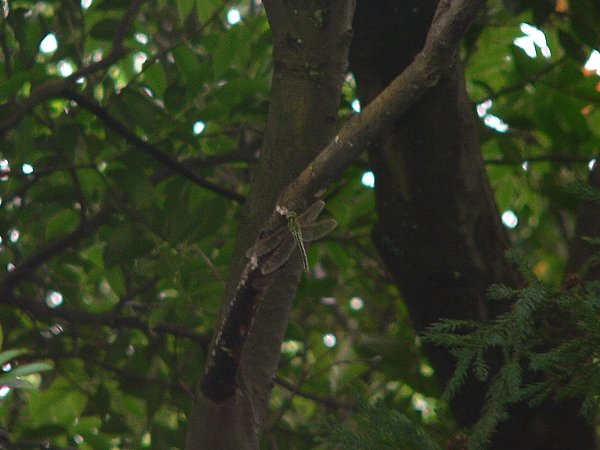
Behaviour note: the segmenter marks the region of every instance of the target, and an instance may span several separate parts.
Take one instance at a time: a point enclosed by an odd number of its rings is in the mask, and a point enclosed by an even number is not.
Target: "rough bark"
[[[567,267],[567,272],[578,272],[582,266],[591,256],[597,252],[597,248],[581,238],[588,236],[593,237],[600,236],[600,205],[587,201],[581,201],[577,206],[576,212],[577,216],[577,225],[574,237],[570,243],[569,252],[569,259]],[[589,178],[589,184],[600,191],[600,164],[597,163]],[[600,266],[595,266],[587,274],[586,278],[592,280],[600,280]]]
[[[370,149],[369,154],[375,176],[378,220],[373,232],[374,242],[399,288],[417,329],[421,330],[442,318],[489,320],[499,313],[485,299],[486,288],[493,282],[517,287],[521,276],[503,254],[510,246],[491,193],[480,151],[475,120],[465,89],[464,76],[460,61],[456,58],[455,63],[432,89],[395,124],[384,131]],[[368,103],[400,72],[409,65],[423,45],[437,2],[388,0],[375,2],[358,1],[354,24],[355,36],[351,49],[350,60],[363,103]],[[557,404],[548,403],[532,411],[524,404],[511,409],[511,418],[500,426],[493,439],[492,448],[502,449],[595,448],[595,431],[578,413],[578,404],[574,401]],[[469,379],[464,388],[450,406],[460,427],[471,425],[478,419],[487,386]],[[440,382],[445,385],[453,372],[454,360],[443,348],[425,347],[426,352]]]
[[[281,190],[296,177],[331,139],[335,129],[344,73],[347,67],[347,54],[351,35],[350,30],[354,3],[346,0],[303,2],[264,1],[272,32],[274,69],[269,110],[263,148],[250,193],[244,206],[233,259],[223,300],[222,317],[226,315],[246,262],[245,251],[255,241]],[[263,299],[242,352],[236,377],[236,394],[221,402],[210,400],[199,390],[190,422],[185,449],[256,449],[259,445],[259,432],[266,415],[267,405],[279,359],[281,345],[287,325],[301,271],[300,261],[295,253],[292,261],[279,273]]]

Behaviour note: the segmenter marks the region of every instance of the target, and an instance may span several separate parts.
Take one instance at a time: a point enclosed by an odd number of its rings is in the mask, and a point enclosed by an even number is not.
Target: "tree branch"
[[[593,157],[585,157],[576,155],[562,154],[552,154],[548,155],[544,155],[528,157],[524,157],[519,163],[521,164],[528,163],[544,162],[551,161],[569,163],[584,163],[589,164]],[[496,159],[488,159],[484,160],[484,164],[495,165],[515,165],[515,162],[504,158],[500,158]]]
[[[450,7],[447,0],[442,0],[439,5],[423,49],[411,64],[360,113],[348,120],[335,137],[297,178],[285,188],[276,203],[295,211],[303,211],[314,196],[331,185],[382,131],[396,121],[421,98],[426,91],[437,83],[440,77],[453,63],[461,38],[476,18],[478,13],[485,4],[485,0],[466,0],[452,1]],[[272,230],[281,224],[281,215],[274,213],[267,229]]]
[[[443,73],[453,65],[460,40],[485,3],[485,0],[471,0],[453,1],[451,7],[443,0],[439,6],[423,50],[417,56],[411,65],[400,75],[358,115],[349,120],[330,143],[319,154],[298,177],[283,190],[275,205],[284,207],[291,211],[304,211],[312,199],[329,186],[348,168],[353,161],[381,131],[399,119],[403,113],[416,103],[427,90],[436,84]],[[266,277],[261,272],[261,261],[250,260],[243,271],[228,311],[221,322],[201,385],[203,395],[219,404],[234,395],[237,387],[237,373],[242,353],[258,307],[279,269]],[[276,207],[263,230],[268,234],[280,227],[285,220]]]
[[[58,95],[71,99],[81,106],[94,114],[104,122],[108,127],[122,136],[129,142],[156,159],[175,172],[195,183],[225,197],[241,203],[245,202],[245,196],[216,184],[204,178],[192,170],[186,165],[181,163],[154,145],[147,142],[141,139],[133,132],[122,123],[109,114],[107,110],[98,103],[79,93],[70,89],[63,89]]]
[[[33,314],[33,315],[64,319],[65,321],[107,326],[114,329],[123,328],[139,329],[146,333],[151,333],[168,334],[197,342],[206,352],[212,333],[213,332],[199,333],[176,324],[160,323],[153,327],[149,327],[148,323],[137,317],[132,316],[126,317],[116,314],[112,311],[104,313],[92,313],[74,308],[65,307],[49,308],[44,302],[39,299],[25,298],[18,297],[11,295],[5,295],[0,299],[0,303],[15,307]]]
[[[74,245],[79,241],[93,233],[113,214],[114,210],[111,206],[106,206],[92,218],[86,220],[82,220],[76,230],[53,241],[36,251],[20,264],[12,271],[6,274],[0,283],[0,295],[10,296],[13,289],[17,283],[46,261],[65,250],[65,249]]]
[[[290,382],[280,377],[275,377],[274,382],[278,384],[289,391],[293,394],[312,400],[318,403],[323,404],[330,407],[347,409],[351,410],[355,410],[357,406],[355,403],[343,403],[338,401],[334,398],[322,396],[305,391],[301,389],[297,386]]]

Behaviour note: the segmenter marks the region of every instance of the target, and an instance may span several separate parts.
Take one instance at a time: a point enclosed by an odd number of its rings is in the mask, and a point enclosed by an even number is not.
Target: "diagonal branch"
[[[436,85],[440,77],[453,63],[460,40],[485,4],[485,0],[453,0],[449,6],[449,0],[442,0],[439,5],[423,49],[411,64],[359,114],[348,120],[331,142],[296,179],[286,187],[279,197],[277,204],[284,206],[291,210],[304,210],[314,196],[331,185],[381,132],[396,121],[422,97],[427,90]],[[280,222],[278,214],[273,213],[268,229]]]
[[[335,137],[294,181],[283,190],[277,202],[276,207],[264,229],[265,233],[269,234],[281,226],[285,219],[279,212],[284,208],[289,211],[304,211],[310,203],[339,177],[381,131],[395,122],[427,92],[453,63],[460,40],[485,3],[485,0],[453,0],[450,6],[446,0],[441,0],[423,50],[417,56],[411,65],[359,114],[347,122]],[[242,353],[259,305],[265,295],[266,290],[275,278],[277,271],[267,276],[262,274],[260,261],[250,259],[241,276],[229,308],[220,325],[201,385],[204,395],[218,404],[233,396],[237,388],[237,373]]]
[[[109,114],[107,110],[98,103],[91,99],[71,89],[66,89],[57,94],[75,101],[81,106],[94,114],[104,122],[108,127],[122,136],[129,142],[148,154],[155,158],[170,169],[197,184],[227,198],[243,203],[245,199],[243,195],[212,182],[201,176],[188,167],[166,153],[154,145],[147,142],[139,138],[136,134],[115,118]]]
[[[168,334],[198,342],[205,351],[207,349],[212,333],[199,333],[178,324],[160,323],[152,327],[145,321],[135,316],[123,316],[113,311],[102,313],[93,313],[74,308],[65,307],[51,308],[38,299],[24,298],[18,297],[10,294],[2,297],[0,304],[5,304],[31,313],[36,316],[40,316],[64,319],[69,322],[75,322],[106,326],[117,329],[120,328],[126,328],[139,329],[146,333],[153,333]]]
[[[106,206],[98,213],[93,217],[82,221],[75,231],[60,237],[39,249],[27,258],[23,263],[19,265],[12,271],[6,274],[0,282],[0,299],[4,296],[10,296],[13,289],[19,281],[26,277],[38,267],[46,261],[68,248],[73,246],[79,241],[92,234],[103,224],[109,219],[115,210],[110,206]]]

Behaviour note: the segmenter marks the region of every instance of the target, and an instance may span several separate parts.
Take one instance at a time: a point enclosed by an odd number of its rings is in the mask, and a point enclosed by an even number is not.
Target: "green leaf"
[[[110,109],[112,114],[133,129],[135,124],[148,133],[155,133],[157,129],[160,129],[159,118],[164,112],[158,108],[154,100],[145,93],[132,89],[124,89],[120,94],[118,99]]]
[[[112,41],[116,30],[119,24],[119,20],[115,19],[105,18],[100,20],[92,26],[89,32],[90,36],[91,36],[99,40]]]
[[[130,2],[127,0],[102,0],[98,1],[94,1],[91,7],[101,11],[106,11],[116,9],[126,9]]]
[[[0,84],[0,101],[4,101],[10,96],[14,95],[20,91],[20,90],[26,82],[31,81],[31,74],[24,72],[19,72],[7,80],[4,78]]]
[[[221,35],[219,40],[217,49],[213,54],[214,76],[215,81],[220,80],[232,66],[235,61],[241,66],[245,65],[250,52],[251,36],[248,35],[244,36],[242,32],[246,28],[234,27],[227,32]]]
[[[218,0],[196,0],[196,9],[200,23],[204,25],[213,17],[215,13],[221,6],[222,2]]]
[[[579,138],[584,139],[588,136],[590,132],[587,125],[587,122],[581,112],[583,105],[577,103],[569,96],[557,92],[552,104],[557,115],[567,126],[569,130],[574,132]]]
[[[16,357],[24,354],[27,353],[27,349],[21,348],[19,349],[15,349],[7,350],[0,352],[0,366],[2,366],[8,362]],[[3,338],[1,337],[0,337],[1,340]]]
[[[163,67],[159,62],[154,62],[148,67],[144,69],[144,81],[156,96],[160,98],[164,97],[165,90],[167,86],[167,78]]]
[[[497,137],[501,149],[507,161],[513,164],[518,165],[522,163],[523,158],[521,154],[521,150],[515,141],[511,136],[501,135]]]
[[[183,86],[175,84],[170,84],[166,89],[164,93],[164,99],[165,105],[167,109],[173,112],[179,112],[183,110],[187,105],[186,96],[186,88]]]
[[[72,232],[76,229],[79,223],[80,218],[80,214],[70,209],[61,209],[60,211],[48,219],[46,227],[45,237],[48,242],[60,236],[63,236]]]
[[[156,194],[153,185],[147,180],[144,180],[136,185],[134,190],[132,194],[132,201],[136,208],[140,210],[146,209],[153,205],[156,201]]]
[[[185,43],[184,43],[174,48],[172,52],[176,67],[183,75],[186,81],[185,88],[189,91],[191,96],[195,96],[202,88],[203,81],[202,76],[202,68],[197,54]]]
[[[195,3],[195,0],[176,0],[177,5],[177,9],[179,13],[179,20],[182,25],[186,20],[193,8]]]
[[[137,258],[144,256],[154,248],[154,242],[132,224],[126,223],[114,229],[110,236],[104,252],[104,262],[107,267],[118,264],[131,261]]]
[[[48,388],[29,392],[29,408],[34,424],[38,425],[47,424],[55,424],[67,427],[71,426],[75,420],[82,414],[87,402],[86,395],[70,382],[62,377],[58,377],[54,381]]]
[[[587,59],[584,49],[580,42],[579,42],[567,32],[561,29],[558,29],[558,37],[561,45],[569,57],[573,58],[581,64],[585,63]]]
[[[170,305],[161,305],[153,308],[147,320],[148,325],[151,330],[157,325],[165,321],[165,317],[170,313],[173,307]]]
[[[511,45],[511,53],[518,73],[524,77],[532,77],[542,72],[549,64],[545,58],[538,57],[534,58],[529,57],[522,48],[515,45]]]
[[[57,436],[66,432],[66,427],[61,425],[51,424],[46,424],[36,427],[26,426],[23,430],[23,435],[30,439],[47,439],[51,437]]]
[[[49,364],[45,363],[33,363],[16,367],[10,371],[0,375],[0,384],[8,384],[10,380],[15,378],[33,374],[38,373],[44,371],[52,370],[53,366]]]
[[[580,41],[588,45],[593,48],[597,47],[600,42],[600,16],[596,4],[590,0],[579,0],[575,1],[569,2],[569,6],[573,12],[570,15],[573,30]]]

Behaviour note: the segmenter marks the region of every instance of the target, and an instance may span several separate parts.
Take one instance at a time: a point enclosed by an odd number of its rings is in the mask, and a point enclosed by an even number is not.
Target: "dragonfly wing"
[[[325,206],[325,202],[322,200],[318,200],[311,205],[308,209],[298,216],[298,220],[301,225],[310,223],[314,222],[319,215],[323,210]]]
[[[261,266],[261,272],[266,275],[274,271],[287,261],[295,250],[296,245],[296,241],[291,232],[284,234],[284,238],[281,243]]]
[[[304,225],[301,227],[302,237],[305,242],[311,242],[317,240],[321,238],[333,230],[337,225],[337,221],[334,219],[327,219]]]
[[[272,251],[280,244],[284,237],[288,227],[281,227],[273,233],[261,239],[248,249],[246,253],[246,257],[250,258],[253,256],[259,257],[264,255]]]

